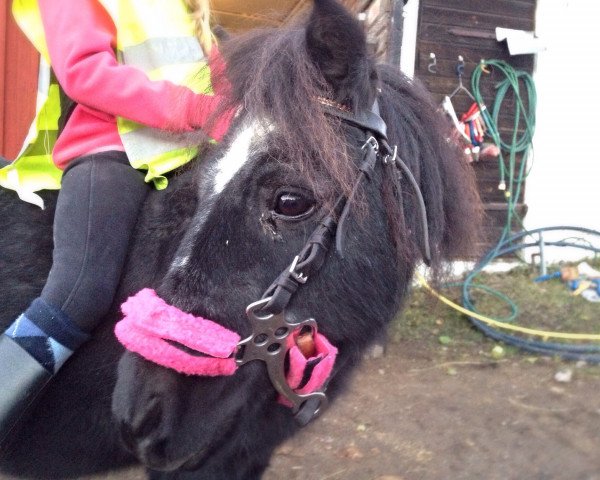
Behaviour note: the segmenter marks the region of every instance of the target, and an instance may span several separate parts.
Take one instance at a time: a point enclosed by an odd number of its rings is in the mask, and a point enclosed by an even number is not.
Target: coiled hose
[[[489,337],[534,353],[555,356],[570,360],[584,360],[590,363],[600,363],[600,334],[553,332],[523,327],[509,323],[518,316],[518,306],[501,293],[486,286],[474,284],[474,280],[490,262],[501,256],[516,252],[528,247],[540,246],[541,240],[527,241],[528,237],[552,231],[570,231],[600,237],[600,232],[586,228],[563,226],[542,228],[529,231],[525,229],[516,208],[527,173],[526,169],[531,151],[533,135],[535,131],[536,91],[532,77],[526,72],[516,70],[506,62],[499,60],[482,61],[472,74],[472,89],[487,128],[487,133],[493,140],[500,150],[499,161],[500,180],[499,189],[504,190],[507,204],[507,217],[499,241],[468,274],[462,284],[462,307],[449,300],[434,290],[419,276],[421,284],[445,303],[467,315],[473,324]],[[475,289],[483,290],[509,304],[511,314],[505,319],[493,319],[480,314],[473,303],[470,292]],[[491,112],[485,107],[480,86],[485,67],[491,67],[505,77],[496,86],[496,96]],[[513,128],[508,142],[502,138],[498,126],[500,112],[509,91],[513,95],[515,107]],[[566,240],[543,243],[547,246],[582,248],[600,254],[600,249],[592,245],[584,245]],[[523,230],[519,234],[510,234],[515,220]],[[527,103],[521,94],[521,85],[523,85]],[[574,344],[575,341],[594,342],[585,344]],[[522,155],[520,164],[517,168],[518,154]],[[563,343],[548,339],[562,339]],[[522,135],[518,134],[522,124]]]

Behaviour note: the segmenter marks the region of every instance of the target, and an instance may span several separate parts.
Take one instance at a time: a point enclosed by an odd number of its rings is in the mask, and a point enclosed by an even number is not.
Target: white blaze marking
[[[250,147],[255,136],[255,125],[251,124],[242,130],[233,141],[225,154],[219,161],[216,168],[217,172],[214,178],[214,194],[220,194],[227,184],[248,160],[250,152]]]
[[[264,143],[260,141],[270,132],[274,131],[274,126],[270,123],[258,121],[251,121],[249,125],[244,127],[234,139],[222,158],[218,162],[214,179],[213,194],[220,194],[228,183],[250,158],[251,152],[259,150]]]
[[[248,161],[253,152],[258,152],[266,144],[262,141],[267,133],[273,131],[274,127],[266,122],[252,121],[242,128],[232,142],[228,149],[215,165],[212,176],[213,190],[209,197],[204,199],[205,205],[210,205],[215,197],[220,194],[231,180]],[[182,245],[179,255],[174,259],[170,267],[171,271],[187,267],[190,262],[189,251],[191,247]],[[192,227],[194,234],[198,233],[202,228],[211,208],[207,208],[203,211],[196,212],[195,223]],[[210,188],[211,179],[207,177],[207,187]],[[224,245],[229,246],[229,238]]]
[[[189,256],[185,255],[186,256],[176,257],[171,265],[171,269],[177,269],[185,267],[189,262]]]

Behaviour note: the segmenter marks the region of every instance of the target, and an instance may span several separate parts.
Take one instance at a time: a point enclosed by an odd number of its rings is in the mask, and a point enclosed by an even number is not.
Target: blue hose
[[[566,343],[548,342],[533,340],[502,332],[472,317],[468,317],[472,324],[488,336],[496,340],[534,353],[560,357],[569,360],[583,360],[589,363],[600,363],[600,345],[577,345]],[[476,311],[470,296],[470,289],[481,288],[472,283],[474,278],[495,258],[526,248],[539,246],[539,242],[529,242],[515,243],[532,234],[554,231],[565,231],[582,233],[593,236],[600,237],[600,231],[580,227],[562,226],[555,226],[520,232],[506,239],[502,240],[483,258],[467,276],[462,285],[462,296],[463,306],[472,311]],[[600,249],[590,245],[584,245],[564,240],[545,241],[544,246],[568,247],[584,249],[596,253],[600,253]],[[515,305],[508,301],[511,308]]]

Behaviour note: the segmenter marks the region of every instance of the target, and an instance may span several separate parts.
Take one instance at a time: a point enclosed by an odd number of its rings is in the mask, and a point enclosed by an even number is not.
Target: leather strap
[[[341,119],[348,123],[356,126],[360,128],[364,131],[372,132],[378,139],[383,139],[387,140],[387,127],[385,122],[378,113],[378,105],[376,100],[373,109],[370,111],[365,111],[358,113],[354,113],[343,110],[321,102],[324,112],[330,115]]]
[[[268,313],[278,313],[284,310],[293,295],[302,284],[313,274],[321,268],[332,242],[337,223],[332,213],[324,218],[314,231],[305,245],[290,267],[283,271],[264,293],[262,298],[272,297],[262,310]],[[334,212],[339,208],[337,203]]]

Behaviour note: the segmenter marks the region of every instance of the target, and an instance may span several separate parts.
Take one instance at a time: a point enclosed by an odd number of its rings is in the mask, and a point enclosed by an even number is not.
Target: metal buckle
[[[246,314],[252,326],[252,334],[238,343],[238,350],[235,361],[238,366],[254,360],[261,360],[266,363],[268,375],[275,389],[292,404],[292,409],[298,422],[303,425],[307,423],[325,409],[328,403],[327,397],[323,391],[317,391],[306,394],[299,394],[293,391],[287,382],[285,374],[285,361],[288,350],[286,345],[288,336],[296,329],[308,326],[316,332],[317,324],[315,320],[311,318],[297,323],[288,323],[285,318],[285,311],[275,314],[260,314],[261,309],[270,302],[271,296],[250,304],[246,309]]]
[[[383,163],[386,164],[390,164],[394,165],[397,157],[397,152],[398,148],[397,145],[394,145],[391,157],[390,159],[390,154],[386,154],[383,159]]]
[[[292,277],[301,284],[305,284],[308,280],[308,276],[306,275],[301,272],[296,272],[295,270],[297,265],[299,261],[299,255],[297,255],[292,262],[289,268],[289,272]]]
[[[375,137],[371,136],[365,141],[365,142],[361,148],[364,149],[368,146],[370,146],[376,152],[380,151],[379,150],[379,143]]]

